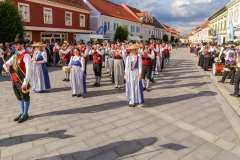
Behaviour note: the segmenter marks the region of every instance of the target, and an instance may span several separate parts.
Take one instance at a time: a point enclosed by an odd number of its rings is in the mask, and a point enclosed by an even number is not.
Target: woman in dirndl
[[[125,66],[125,77],[124,75],[126,82],[126,93],[129,104],[129,107],[137,107],[135,106],[143,107],[144,100],[143,89],[141,78],[142,70],[142,60],[141,56],[137,53],[138,46],[134,45],[132,45],[129,47],[130,53],[128,57],[127,55]]]
[[[74,56],[72,56],[69,63],[70,73],[70,82],[72,90],[72,97],[81,97],[85,98],[86,94],[86,87],[86,83],[84,83],[84,79],[85,65],[85,60],[83,56],[81,56],[81,53],[79,49],[77,48],[75,48],[74,51]]]
[[[34,48],[32,62],[32,90],[37,93],[40,93],[48,91],[51,87],[50,82],[47,65],[47,53],[45,52],[44,45],[41,43],[36,43],[31,46]]]

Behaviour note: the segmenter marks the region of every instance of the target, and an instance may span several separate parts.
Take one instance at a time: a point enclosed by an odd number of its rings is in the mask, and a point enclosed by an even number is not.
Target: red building
[[[90,25],[90,11],[89,9],[82,0],[14,0],[22,17],[24,23],[25,33],[25,37],[31,41],[35,42],[40,41],[45,41],[52,42],[66,40],[72,41],[74,39],[74,35],[80,33],[85,33],[87,34],[91,32],[89,29]]]

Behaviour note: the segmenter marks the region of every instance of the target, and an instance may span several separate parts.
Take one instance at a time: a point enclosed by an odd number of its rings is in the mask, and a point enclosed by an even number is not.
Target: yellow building
[[[219,10],[212,15],[212,16],[208,18],[209,24],[210,30],[209,28],[210,36],[209,38],[211,39],[211,41],[219,43],[217,44],[222,44],[226,42],[227,40],[227,24],[228,10],[226,6],[225,6]]]

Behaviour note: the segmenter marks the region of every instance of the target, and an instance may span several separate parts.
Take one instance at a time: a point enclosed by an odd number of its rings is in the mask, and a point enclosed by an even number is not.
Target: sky
[[[193,26],[199,25],[200,24],[210,16],[218,10],[222,8],[226,3],[230,1],[231,0],[111,0],[118,3],[126,3],[132,6],[134,6],[145,11],[149,11],[161,22],[177,28],[182,34],[186,34],[190,32]]]

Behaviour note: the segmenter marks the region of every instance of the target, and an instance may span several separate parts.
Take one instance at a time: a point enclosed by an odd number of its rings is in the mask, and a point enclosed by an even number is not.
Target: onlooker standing
[[[3,55],[4,57],[3,52],[4,52],[2,48],[3,47],[1,43],[0,45],[0,78],[2,75],[3,65],[4,63],[3,58],[4,58]]]
[[[231,95],[235,97],[240,97],[239,92],[240,77],[240,48],[239,48],[236,53],[237,53],[236,56],[236,69],[235,78],[235,82],[234,93],[232,94]]]

